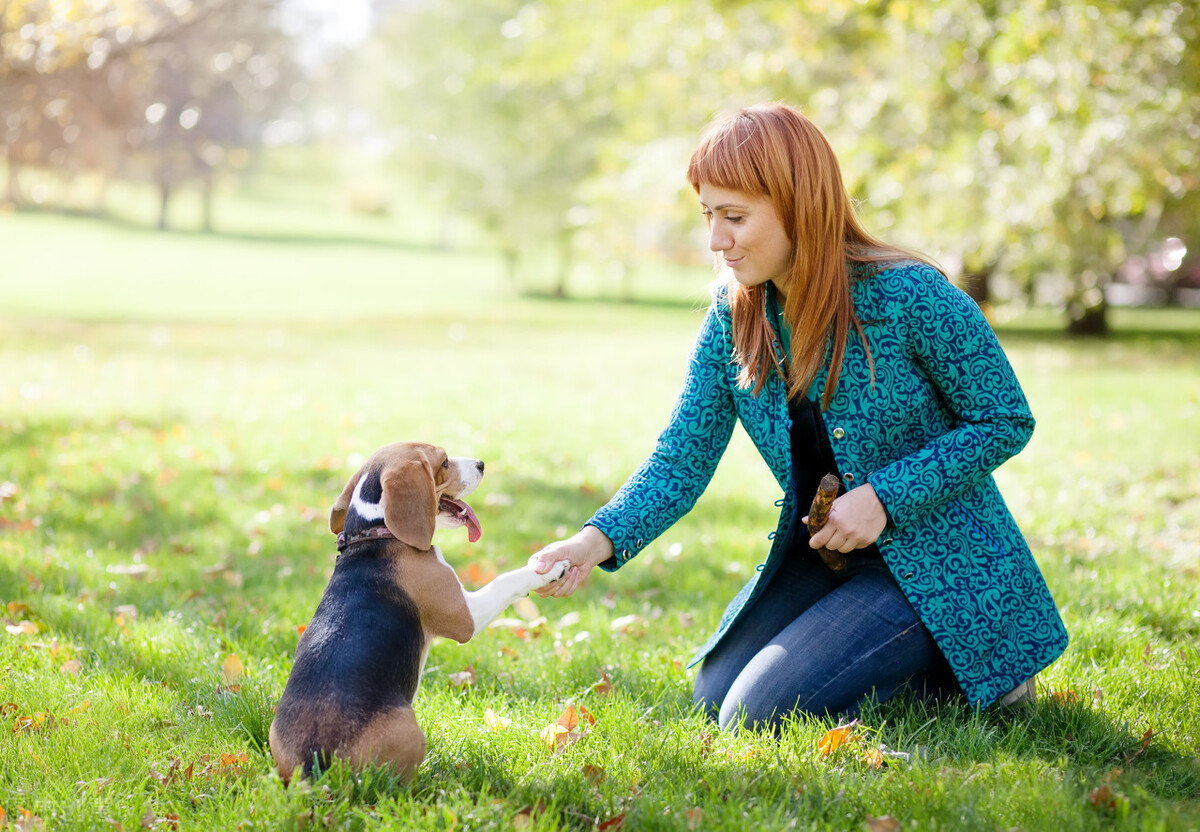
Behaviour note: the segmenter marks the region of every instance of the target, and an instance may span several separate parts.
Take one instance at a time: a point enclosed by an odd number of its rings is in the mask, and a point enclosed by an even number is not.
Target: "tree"
[[[109,175],[147,178],[156,183],[161,195],[160,226],[165,228],[169,198],[181,181],[198,179],[206,191],[205,227],[211,227],[211,189],[214,170],[236,151],[254,147],[269,115],[284,101],[295,70],[280,24],[279,0],[200,0],[184,3],[163,3],[146,0],[6,0],[0,13],[0,44],[5,58],[0,71],[0,103],[6,105],[3,138],[8,164],[10,201],[22,199],[17,178],[21,166],[52,167],[66,173],[95,169]]]

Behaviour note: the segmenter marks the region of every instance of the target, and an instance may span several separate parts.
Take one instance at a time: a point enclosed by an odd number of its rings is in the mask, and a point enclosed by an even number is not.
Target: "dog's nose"
[[[485,463],[481,460],[476,460],[476,464],[477,470],[481,473],[483,473],[485,467]]]

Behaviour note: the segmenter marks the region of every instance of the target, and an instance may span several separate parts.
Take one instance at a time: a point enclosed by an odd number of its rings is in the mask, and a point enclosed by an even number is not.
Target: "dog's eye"
[[[448,459],[444,461],[443,462],[441,467],[444,469],[448,469],[449,465],[449,461]]]

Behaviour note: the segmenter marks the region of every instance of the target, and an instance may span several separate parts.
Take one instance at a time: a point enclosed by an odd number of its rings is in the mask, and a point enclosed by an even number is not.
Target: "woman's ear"
[[[436,525],[437,497],[433,468],[423,454],[414,459],[409,459],[387,467],[381,472],[380,479],[382,490],[381,500],[385,524],[395,538],[420,550],[429,550]]]
[[[332,533],[337,534],[343,532],[345,520],[354,490],[363,473],[362,467],[352,475],[340,496],[335,501],[331,509],[329,525]]]

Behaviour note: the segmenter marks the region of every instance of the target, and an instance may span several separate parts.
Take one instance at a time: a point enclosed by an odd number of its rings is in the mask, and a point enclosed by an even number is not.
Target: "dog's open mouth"
[[[439,513],[448,515],[455,521],[467,527],[469,541],[474,544],[481,536],[481,527],[478,519],[473,509],[465,502],[446,496],[441,496],[439,503]]]

